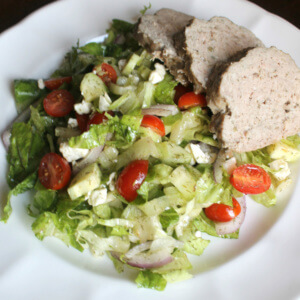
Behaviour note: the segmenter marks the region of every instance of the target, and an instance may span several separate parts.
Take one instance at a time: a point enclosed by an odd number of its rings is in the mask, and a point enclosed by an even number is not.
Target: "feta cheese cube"
[[[287,178],[291,173],[288,164],[285,160],[281,159],[277,159],[279,160],[276,160],[271,163],[269,163],[270,168],[274,171],[273,174],[276,179],[280,181],[281,181]]]
[[[38,82],[38,88],[40,89],[44,89],[45,87],[45,85],[43,79],[39,79]]]
[[[90,113],[92,108],[92,104],[90,102],[86,102],[84,99],[81,103],[78,103],[74,105],[74,110],[80,115],[84,114],[88,114]]]
[[[165,68],[162,64],[158,63],[155,63],[154,68],[155,66],[155,70],[154,70],[150,73],[149,80],[152,84],[155,84],[161,82],[163,80],[166,73],[166,69]]]
[[[203,151],[200,144],[195,144],[191,143],[187,145],[185,149],[192,154],[194,159],[198,164],[203,163],[212,163],[215,161],[216,157],[216,153],[211,153]]]
[[[89,149],[75,148],[70,147],[68,144],[68,142],[63,142],[62,144],[61,142],[59,149],[63,156],[68,162],[72,162],[82,158],[86,156],[89,152]]]
[[[74,118],[69,118],[68,121],[68,128],[77,128],[78,127],[78,123],[76,119]]]

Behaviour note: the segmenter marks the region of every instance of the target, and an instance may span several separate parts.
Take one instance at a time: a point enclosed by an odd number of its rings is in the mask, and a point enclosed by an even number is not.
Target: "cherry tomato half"
[[[187,93],[192,91],[192,87],[191,85],[187,86],[183,86],[182,84],[178,84],[175,88],[174,102],[177,104],[181,96],[182,96]]]
[[[68,77],[55,78],[47,80],[46,81],[45,79],[44,84],[48,89],[53,90],[57,89],[64,83],[70,83],[72,81],[72,77],[70,76]]]
[[[102,63],[102,64],[95,67],[94,70],[98,76],[102,79],[103,82],[107,85],[112,82],[112,83],[116,83],[117,79],[117,74],[114,68],[110,65],[106,63]]]
[[[161,119],[155,116],[151,115],[144,115],[141,124],[142,127],[147,127],[149,128],[160,135],[163,136],[165,135],[165,129],[164,124]]]
[[[228,222],[233,219],[240,214],[241,210],[241,208],[239,202],[234,198],[232,198],[233,206],[233,207],[221,203],[219,204],[215,203],[205,209],[204,211],[207,217],[211,220],[215,222]]]
[[[137,196],[137,191],[145,179],[148,172],[148,168],[149,162],[146,160],[135,160],[125,167],[119,176],[116,183],[116,187],[121,196],[123,196],[129,203],[135,200]]]
[[[87,130],[89,130],[90,126],[90,125],[94,124],[96,125],[101,124],[105,121],[109,119],[105,116],[105,112],[101,113],[97,112],[93,114],[90,118],[87,123]],[[114,116],[114,113],[111,111],[106,112],[112,116]]]
[[[76,118],[78,125],[78,126],[82,133],[83,132],[87,131],[87,125],[89,120],[89,116],[91,115],[87,114],[83,114],[81,115],[76,113]]]
[[[186,109],[197,106],[206,107],[207,105],[206,99],[204,95],[202,94],[196,94],[193,92],[188,92],[181,96],[178,102],[178,107],[183,110]]]
[[[39,167],[38,174],[39,179],[42,185],[48,189],[57,190],[64,188],[69,182],[71,177],[71,167],[65,159],[59,155],[55,153],[46,153],[41,160]]]
[[[51,92],[44,98],[43,103],[44,108],[47,114],[54,117],[61,117],[65,116],[70,113],[73,109],[74,105],[74,99],[71,93],[66,90],[55,90]]]
[[[230,182],[236,190],[246,194],[258,194],[262,193],[266,191],[270,188],[271,184],[271,179],[267,172],[262,168],[253,164],[244,164],[235,169],[232,174],[230,178]]]

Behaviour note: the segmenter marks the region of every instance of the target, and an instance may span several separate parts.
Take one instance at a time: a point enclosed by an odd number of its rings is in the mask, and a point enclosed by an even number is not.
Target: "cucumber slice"
[[[101,173],[100,169],[97,164],[98,163],[95,163],[88,166],[79,172],[74,178],[71,182],[70,186],[67,191],[72,201],[82,196],[87,194],[90,190],[91,191],[100,186],[101,180]]]
[[[90,102],[99,98],[101,96],[99,95],[104,95],[108,90],[106,86],[102,80],[96,75],[93,73],[87,73],[83,78],[80,85],[80,89],[81,93],[83,96],[85,101]]]
[[[157,158],[159,158],[160,154],[156,147],[155,143],[153,141],[150,137],[146,137],[142,138],[136,142],[129,148],[118,157],[118,160],[116,168],[119,169],[125,166],[134,160],[143,159],[147,160],[151,156]]]

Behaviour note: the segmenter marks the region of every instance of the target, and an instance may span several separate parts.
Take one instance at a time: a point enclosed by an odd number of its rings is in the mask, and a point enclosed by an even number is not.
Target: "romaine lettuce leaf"
[[[174,88],[178,83],[174,80],[172,76],[168,74],[166,74],[163,80],[157,84],[156,88],[154,92],[154,99],[157,103],[162,104],[174,104],[173,98],[174,99],[175,92]]]
[[[146,271],[140,271],[135,281],[138,287],[141,288],[141,287],[144,288],[154,289],[159,291],[163,291],[165,289],[167,282],[162,275],[153,273],[149,270],[144,270]]]
[[[33,80],[29,79],[30,80],[14,80],[14,91],[16,108],[18,113],[20,113],[24,110],[31,104],[45,94],[45,91],[39,89],[38,85],[37,80]]]
[[[117,116],[113,117],[110,116],[108,121],[104,123],[97,125],[92,125],[88,131],[81,134],[80,136],[72,137],[69,140],[69,145],[72,147],[90,149],[103,145],[104,143],[118,147],[127,147],[131,145],[137,137],[138,131],[142,117],[138,116],[124,115],[121,119]],[[106,141],[107,133],[110,133],[114,135],[112,140]]]
[[[12,195],[17,196],[17,195],[29,190],[33,188],[36,182],[37,178],[37,172],[35,171],[21,182],[15,186],[12,190],[10,190],[9,194],[8,194],[6,203],[4,204],[3,213],[3,214],[0,220],[6,222],[7,222],[8,219],[12,211],[12,209],[10,201]]]
[[[12,128],[10,142],[11,142],[8,153],[7,157],[9,168],[7,178],[8,183],[11,189],[13,188],[36,170],[39,164],[41,157],[48,151],[48,147],[45,140],[42,135],[35,131],[29,124],[21,123],[15,123]]]

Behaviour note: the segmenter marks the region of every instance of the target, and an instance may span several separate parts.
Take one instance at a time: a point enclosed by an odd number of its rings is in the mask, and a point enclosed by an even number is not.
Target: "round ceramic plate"
[[[165,291],[161,293],[152,290],[138,289],[133,281],[136,275],[132,270],[118,275],[109,259],[95,259],[88,253],[82,253],[67,247],[60,241],[53,239],[46,239],[43,243],[36,239],[30,227],[33,220],[26,214],[26,207],[32,195],[28,193],[12,199],[13,213],[7,224],[0,224],[0,283],[1,299],[22,299],[26,300],[43,299],[71,299],[75,300],[110,299],[153,299],[159,297],[171,299],[295,299],[300,296],[300,240],[298,236],[298,215],[300,211],[300,182],[297,183],[299,165],[291,165],[293,172],[293,183],[290,189],[282,194],[276,206],[268,209],[249,200],[246,219],[240,231],[240,238],[236,240],[226,240],[211,238],[211,243],[202,256],[192,258],[194,276],[191,280],[168,285]],[[150,1],[132,0],[128,1],[116,0],[107,1],[97,0],[66,0],[56,2],[34,13],[19,24],[0,35],[0,89],[1,93],[0,130],[2,131],[16,114],[11,86],[14,78],[47,78],[57,67],[65,52],[78,41],[82,44],[104,33],[111,19],[119,18],[131,21],[136,21],[140,11]],[[273,45],[291,55],[300,66],[300,31],[289,23],[276,16],[270,14],[249,2],[238,0],[188,0],[184,1],[160,0],[151,0],[152,12],[163,7],[167,7],[206,19],[216,16],[226,16],[236,23],[250,29],[268,46]],[[0,162],[3,167],[0,176],[2,204],[8,191],[5,177],[6,167],[5,150],[1,144],[0,151]]]

